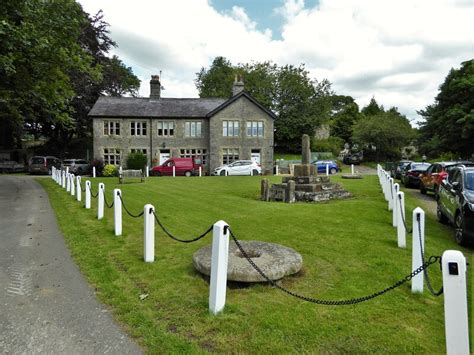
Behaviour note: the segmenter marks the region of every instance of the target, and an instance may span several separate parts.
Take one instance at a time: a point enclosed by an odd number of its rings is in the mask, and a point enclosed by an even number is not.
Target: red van
[[[175,176],[186,176],[199,175],[199,170],[201,159],[199,158],[170,158],[161,165],[154,167],[150,170],[150,176],[173,176],[173,168],[175,171]]]

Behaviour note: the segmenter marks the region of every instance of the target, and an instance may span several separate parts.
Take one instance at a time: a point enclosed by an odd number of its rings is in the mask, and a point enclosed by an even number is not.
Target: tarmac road
[[[57,225],[55,216],[45,192],[31,176],[21,176],[5,175],[0,177],[0,308],[0,353],[25,354],[103,354],[108,353],[119,354],[139,354],[141,350],[114,321],[106,307],[98,302],[93,291],[86,282],[71,258]]]

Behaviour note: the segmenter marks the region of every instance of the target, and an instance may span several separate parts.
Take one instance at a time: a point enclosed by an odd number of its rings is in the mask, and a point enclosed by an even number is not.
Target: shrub
[[[142,170],[147,164],[147,156],[142,153],[138,152],[136,153],[130,153],[128,156],[126,161],[127,169]]]
[[[338,156],[344,145],[344,142],[341,138],[337,137],[330,137],[326,139],[313,139],[311,146],[311,150],[317,152],[331,152],[334,156]]]
[[[102,174],[105,177],[111,177],[118,176],[118,170],[116,166],[114,165],[109,164],[105,165],[103,169]]]
[[[102,176],[103,171],[104,167],[104,165],[103,161],[99,159],[96,159],[91,162],[91,170],[92,172],[92,167],[95,167],[96,169],[96,175],[98,176]]]

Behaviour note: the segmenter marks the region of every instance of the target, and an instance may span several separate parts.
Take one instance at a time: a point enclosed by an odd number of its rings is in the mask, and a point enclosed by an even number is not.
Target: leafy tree
[[[199,96],[203,98],[212,97],[217,97],[228,98],[232,96],[232,87],[236,70],[226,58],[219,56],[214,59],[212,64],[209,69],[202,67],[199,73],[196,73],[197,77],[195,80],[196,87],[199,93]]]
[[[353,126],[362,116],[359,111],[359,107],[352,97],[348,96],[340,96],[336,95],[331,97],[332,102],[332,106],[330,126],[330,132],[331,136],[340,138],[345,142],[352,143]]]
[[[366,116],[374,116],[379,114],[385,112],[385,111],[382,105],[379,106],[374,97],[372,97],[369,104],[363,108],[362,107],[361,113],[365,115]]]
[[[440,87],[439,92],[435,99],[435,103],[418,112],[425,120],[421,125],[420,132],[421,151],[426,154],[431,156],[435,156],[445,153],[452,152],[466,158],[471,158],[474,151],[474,58],[462,63],[460,69],[451,69],[444,82]]]
[[[379,161],[386,159],[390,160],[399,159],[401,155],[401,149],[409,143],[414,138],[414,132],[407,118],[394,109],[390,111],[381,113],[374,115],[365,116],[358,121],[354,126],[352,140],[360,146],[364,148],[364,154],[367,158]]]

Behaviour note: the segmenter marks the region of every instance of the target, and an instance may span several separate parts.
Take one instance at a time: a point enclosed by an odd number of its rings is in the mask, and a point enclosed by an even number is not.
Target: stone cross
[[[305,133],[302,137],[302,164],[310,164],[311,162],[310,140],[309,136],[306,134]]]

